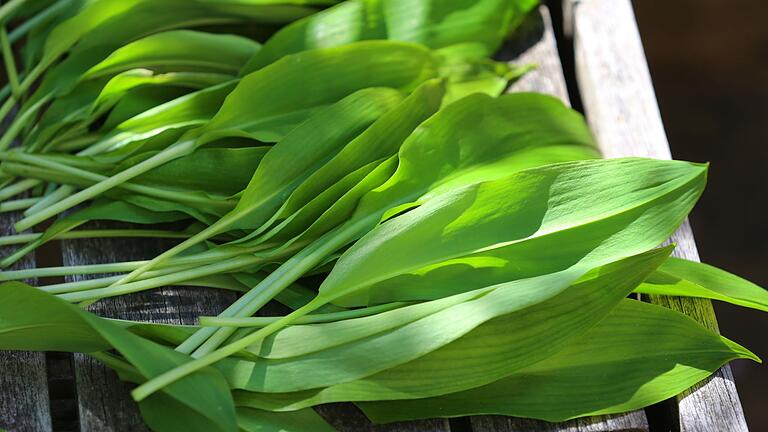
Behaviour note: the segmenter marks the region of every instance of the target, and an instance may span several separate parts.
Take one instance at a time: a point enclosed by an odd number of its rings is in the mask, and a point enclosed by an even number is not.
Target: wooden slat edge
[[[577,80],[587,119],[603,152],[606,157],[641,156],[670,160],[671,156],[630,0],[583,0],[573,4],[574,42]],[[747,431],[747,426],[729,367],[725,366],[710,378],[679,397],[680,430],[692,432],[719,431]],[[689,315],[713,330],[718,330],[711,302],[698,299],[662,298],[656,297],[653,301]],[[690,225],[686,222],[672,238],[678,245],[675,255],[689,259],[699,260]]]
[[[0,351],[0,427],[9,431],[26,431],[43,432],[52,430],[45,353],[37,352]],[[0,235],[10,235],[16,233],[13,227],[13,223],[20,219],[20,214],[16,213],[0,214]],[[35,267],[34,255],[29,255],[12,267],[16,269],[21,269]],[[5,257],[17,248],[3,247],[0,256]]]
[[[501,52],[499,57],[517,64],[537,64],[537,68],[513,84],[510,89],[511,92],[524,92],[529,91],[549,94],[569,103],[568,93],[549,12],[546,6],[540,6],[537,12],[531,15]],[[475,432],[605,432],[613,431],[640,432],[648,431],[648,423],[644,411],[636,411],[622,414],[584,418],[561,423],[551,423],[535,420],[497,416],[475,416],[471,418],[472,427]]]

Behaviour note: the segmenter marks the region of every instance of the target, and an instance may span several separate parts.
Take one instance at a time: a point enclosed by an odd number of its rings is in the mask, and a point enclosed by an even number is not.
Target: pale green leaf
[[[533,418],[556,422],[578,417],[634,411],[674,396],[708,376],[729,360],[741,358],[758,360],[755,355],[739,345],[710,331],[686,316],[662,307],[625,299],[610,315],[581,337],[574,340],[558,354],[499,381],[475,389],[434,398],[405,401],[362,403],[361,407],[369,417],[378,422],[399,421],[427,417],[448,417],[483,414],[494,414]]]

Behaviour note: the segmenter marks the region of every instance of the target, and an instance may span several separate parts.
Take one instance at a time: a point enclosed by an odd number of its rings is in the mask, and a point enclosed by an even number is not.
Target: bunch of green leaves
[[[0,109],[3,118],[17,105],[19,111],[0,140],[1,211],[25,210],[16,227],[19,232],[58,216],[45,232],[0,238],[0,245],[26,244],[0,263],[5,268],[47,240],[92,237],[166,237],[184,240],[151,260],[0,272],[3,282],[43,276],[120,273],[116,276],[36,287],[10,281],[0,287],[0,349],[84,351],[118,372],[123,379],[139,385],[132,393],[150,427],[156,430],[333,430],[310,407],[328,402],[355,402],[375,422],[491,413],[555,420],[638,409],[679,393],[734,358],[758,359],[752,352],[675,312],[626,298],[630,293],[704,297],[768,311],[768,292],[720,269],[669,257],[672,247],[658,248],[682,222],[703,191],[707,166],[684,162],[637,159],[601,160],[582,116],[550,97],[536,94],[502,94],[509,81],[524,71],[489,58],[535,3],[527,0],[346,0],[238,0],[16,1],[0,8],[0,22],[19,22],[9,34],[0,33],[9,79]],[[101,319],[75,305],[175,284],[234,290],[243,294],[217,317],[201,317],[196,327]],[[77,229],[91,220],[117,220],[138,225],[131,229]],[[293,310],[284,316],[252,317],[274,299]],[[260,44],[245,27],[256,23],[261,34],[291,21]],[[185,230],[162,230],[139,226],[182,221]],[[18,74],[12,44],[22,39],[22,72]],[[7,200],[26,191],[31,197]]]
[[[483,1],[359,1],[350,1],[305,18],[278,32],[264,45],[271,54],[268,61],[258,56],[259,44],[240,37],[183,30],[167,31],[167,27],[189,25],[184,16],[158,18],[157,29],[151,23],[135,21],[175,4],[130,5],[98,2],[73,12],[60,26],[67,29],[87,20],[90,27],[77,28],[83,40],[68,46],[57,38],[47,57],[54,58],[67,51],[69,57],[49,71],[38,89],[26,103],[1,141],[6,144],[28,127],[19,150],[3,154],[3,171],[12,184],[0,193],[3,198],[35,187],[44,194],[40,197],[5,203],[5,210],[28,209],[16,229],[23,230],[97,195],[159,214],[157,220],[167,220],[169,212],[209,224],[231,209],[268,147],[321,106],[339,98],[357,86],[402,86],[406,92],[422,79],[440,75],[451,81],[449,88],[453,98],[478,89],[496,95],[518,71],[486,59],[533,4],[529,2]],[[313,102],[294,101],[295,106],[286,106],[207,124],[215,116],[221,120],[263,98],[265,107],[276,98],[289,99],[282,91],[301,95],[300,86],[307,86],[308,61],[337,79],[346,75],[348,84]],[[161,183],[172,173],[188,178],[215,162],[230,163],[236,160],[233,180],[226,189],[210,190],[211,178],[202,177],[196,185]],[[439,51],[428,54],[421,49],[382,45],[355,53],[338,52],[322,56],[307,54],[315,60],[297,54],[320,46],[329,48],[372,38],[416,42]],[[279,15],[273,2],[254,1],[236,9],[220,5],[222,14],[241,13],[231,20],[277,21],[290,14]],[[78,58],[80,46],[92,47],[112,20],[127,25],[124,35],[111,35],[102,53],[89,49],[87,58]],[[132,173],[144,172],[129,183],[119,178],[75,198],[70,197],[76,190],[102,182],[153,156],[158,156]],[[283,74],[295,76],[273,92],[264,92],[263,83]],[[206,135],[194,144],[158,155],[184,137]],[[322,32],[295,40],[310,29],[320,28],[330,21],[341,30],[337,33]],[[373,17],[387,28],[371,33],[359,32]],[[377,76],[377,80],[356,80],[350,66]],[[405,56],[414,67],[392,73],[391,64],[406,64]],[[160,162],[177,158],[174,169],[158,168]],[[44,106],[45,114],[35,123],[32,117]],[[414,9],[425,13],[419,20],[411,19]],[[283,62],[266,72],[259,70],[279,60]],[[473,48],[456,51],[454,47],[468,44]],[[409,26],[396,26],[410,15]],[[237,72],[249,82],[238,84]],[[217,21],[213,15],[200,24]],[[234,89],[229,105],[223,102]],[[101,218],[114,219],[113,215],[101,213]],[[213,7],[205,1],[201,11]],[[321,74],[314,74],[316,82],[322,82]],[[192,7],[188,14],[203,13]],[[75,158],[61,152],[76,152]],[[196,150],[200,145],[214,148]]]

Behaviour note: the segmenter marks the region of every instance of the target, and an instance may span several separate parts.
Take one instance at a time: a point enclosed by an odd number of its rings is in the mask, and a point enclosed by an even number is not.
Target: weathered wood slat
[[[566,84],[550,17],[546,6],[541,6],[537,13],[532,14],[515,34],[514,41],[502,51],[502,57],[518,64],[534,63],[538,65],[537,69],[531,72],[513,85],[509,91],[532,91],[549,94],[558,97],[568,103],[569,101]],[[608,416],[600,416],[559,423],[549,423],[541,421],[497,416],[476,416],[472,418],[472,427],[475,432],[526,432],[530,431],[553,432],[573,432],[648,431],[648,423],[644,411],[637,411],[628,413]]]
[[[573,25],[577,79],[587,119],[606,157],[639,156],[670,159],[671,155],[630,1],[626,0],[583,0],[573,4]],[[680,430],[692,432],[721,431],[746,431],[747,427],[729,366],[725,366],[710,379],[678,397],[679,403]],[[711,303],[706,300],[653,297],[653,301],[689,315],[713,330],[718,329]],[[678,245],[674,255],[698,261],[695,243],[689,224],[685,223],[672,238]]]
[[[76,379],[80,426],[82,432],[122,431],[129,432],[146,430],[137,407],[129,395],[130,385],[120,381],[115,373],[86,355],[76,354],[74,358],[74,371]],[[194,324],[199,314],[216,315],[236,298],[233,293],[210,289],[187,287],[169,287],[141,293],[101,300],[88,309],[104,317],[179,324]],[[156,240],[112,239],[89,239],[62,242],[63,265],[74,265],[90,263],[102,263],[151,258],[169,246],[167,242]],[[82,277],[68,277],[67,281],[82,280]]]
[[[538,10],[531,12],[500,51],[497,58],[519,65],[535,64],[537,68],[529,72],[510,86],[508,92],[535,92],[549,94],[562,100],[570,106],[570,99],[568,93],[562,65],[557,47],[553,26],[549,11],[546,6],[539,6]]]
[[[9,431],[34,432],[51,431],[51,423],[45,354],[40,352],[18,352],[0,351],[0,427]],[[21,218],[18,213],[0,214],[0,235],[10,235],[16,233],[13,227],[13,223]],[[33,256],[29,255],[15,264],[13,269],[21,269],[34,267],[35,261]],[[10,255],[17,248],[3,247],[0,257]]]
[[[479,416],[472,419],[473,431],[478,432],[647,432],[648,428],[643,414],[642,422],[637,421],[642,411],[626,414],[628,415],[602,416],[584,418],[562,423],[549,423],[541,421],[497,416]]]

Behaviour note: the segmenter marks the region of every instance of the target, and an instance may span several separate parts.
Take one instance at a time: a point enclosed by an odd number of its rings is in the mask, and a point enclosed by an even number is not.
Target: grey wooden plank
[[[638,416],[624,415],[617,416],[602,416],[583,418],[563,423],[549,423],[535,420],[512,418],[500,416],[480,416],[472,418],[472,427],[475,432],[644,432],[648,431],[647,425],[643,423],[638,424],[637,420]]]
[[[32,432],[51,431],[51,423],[45,354],[40,352],[0,351],[0,427],[9,431]],[[16,234],[12,224],[20,218],[20,213],[0,213],[0,235]],[[13,269],[21,269],[35,267],[34,255],[29,255],[15,264]],[[0,250],[0,257],[4,257],[12,253],[17,248],[3,247]]]
[[[530,16],[513,37],[514,45],[507,46],[502,52],[511,61],[517,64],[534,63],[539,67],[511,86],[510,92],[533,91],[553,95],[569,103],[566,85],[549,13],[545,6],[540,6],[538,11]],[[628,413],[579,419],[561,423],[550,423],[542,421],[498,416],[476,416],[471,419],[474,432],[527,432],[531,431],[554,432],[597,432],[620,431],[648,431],[648,423],[644,411],[637,411]]]
[[[630,1],[626,0],[583,0],[573,4],[574,41],[577,79],[587,119],[606,157],[639,156],[670,159],[671,155]],[[719,431],[746,431],[747,427],[730,369],[727,365],[709,379],[678,397],[681,430],[694,432]],[[716,319],[710,301],[696,299],[662,298],[654,296],[652,301],[689,315],[713,330],[717,330]],[[690,225],[686,222],[672,238],[678,245],[675,255],[689,259],[699,260]]]
[[[115,373],[86,355],[74,354],[74,364],[79,410],[80,430],[84,432],[107,431],[130,432],[147,430],[139,414],[138,408],[129,395],[130,385],[120,381]],[[88,309],[101,316],[116,318],[167,323],[193,324],[199,315],[216,315],[235,299],[234,293],[218,290],[190,287],[167,287],[161,289],[103,300],[91,305]],[[170,246],[167,242],[158,240],[110,239],[85,239],[61,242],[64,265],[114,262],[150,258]],[[82,280],[82,276],[68,277],[67,281]],[[96,227],[114,226],[103,224]]]
[[[528,15],[506,44],[502,48],[497,57],[503,60],[509,61],[516,65],[534,64],[537,68],[525,75],[510,86],[508,92],[535,92],[548,94],[559,98],[570,105],[568,93],[549,12],[547,6],[540,6],[537,10]]]
[[[324,418],[340,432],[449,432],[450,428],[448,420],[444,419],[433,419],[420,421],[402,422],[379,425],[372,424],[359,409],[352,404],[346,403],[335,403],[318,406],[316,409]]]

